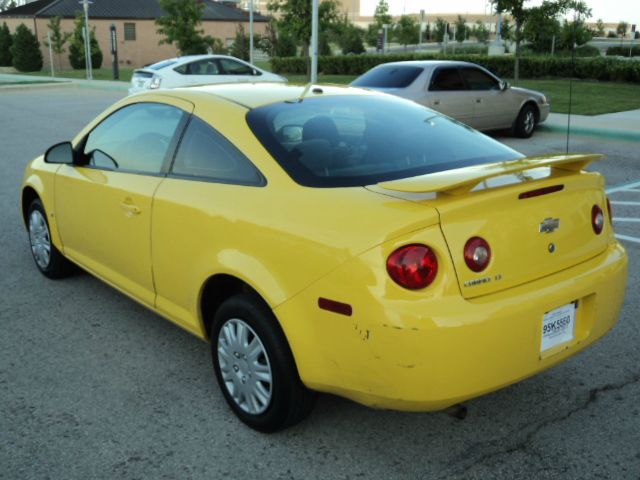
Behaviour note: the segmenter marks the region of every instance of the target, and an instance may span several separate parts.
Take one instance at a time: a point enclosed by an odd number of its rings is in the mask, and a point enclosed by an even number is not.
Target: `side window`
[[[499,90],[499,84],[497,80],[483,71],[475,68],[462,68],[462,74],[471,90]]]
[[[220,69],[216,59],[206,59],[202,60],[193,62],[174,68],[174,71],[184,75],[216,75],[220,73]]]
[[[458,91],[467,89],[466,85],[459,72],[458,68],[442,68],[434,72],[429,89],[432,91]]]
[[[167,105],[155,103],[139,103],[124,107],[111,115],[99,124],[88,136],[83,150],[87,164],[94,167],[143,173],[159,174],[169,152],[169,147],[184,114],[180,109]]]
[[[248,185],[262,185],[264,181],[262,176],[253,164],[234,146],[218,132],[198,118],[193,115],[178,148],[171,173],[179,176],[204,178],[223,183],[230,183]]]
[[[222,71],[221,73],[229,75],[253,75],[253,69],[249,66],[239,62],[225,58],[219,59],[221,65]]]

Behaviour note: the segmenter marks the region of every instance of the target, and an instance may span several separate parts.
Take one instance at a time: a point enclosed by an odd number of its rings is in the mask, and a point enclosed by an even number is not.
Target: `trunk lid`
[[[441,227],[452,257],[462,295],[466,298],[472,298],[510,288],[554,273],[590,259],[605,250],[612,233],[607,211],[603,177],[596,173],[581,172],[581,168],[602,157],[593,155],[567,155],[556,157],[537,157],[448,171],[414,178],[381,183],[377,186],[390,194],[435,207],[439,211]],[[466,241],[475,236],[483,237],[489,244],[492,252],[491,261],[484,271],[475,273],[466,265],[463,254]],[[592,207],[599,205],[606,217],[604,231],[597,236],[592,227]],[[425,198],[419,198],[420,191],[426,194]]]

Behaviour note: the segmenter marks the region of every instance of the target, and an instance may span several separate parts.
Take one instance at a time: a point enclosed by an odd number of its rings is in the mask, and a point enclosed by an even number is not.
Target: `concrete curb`
[[[570,135],[576,135],[594,137],[615,140],[619,140],[635,142],[640,142],[640,132],[625,130],[615,130],[591,127],[575,126],[570,126]],[[543,131],[566,134],[567,130],[567,125],[557,125],[544,123],[537,126],[538,130]]]

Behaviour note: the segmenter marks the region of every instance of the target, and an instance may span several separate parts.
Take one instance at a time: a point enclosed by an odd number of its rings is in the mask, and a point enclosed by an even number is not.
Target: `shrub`
[[[640,46],[635,46],[631,48],[627,46],[628,47],[622,46],[615,46],[613,47],[609,47],[606,52],[606,56],[618,56],[629,57],[631,51],[631,56],[635,57],[636,56],[640,56]]]
[[[84,18],[81,12],[77,10],[74,25],[74,30],[70,39],[69,52],[69,61],[73,69],[86,69],[85,49],[84,38],[82,32],[84,28]],[[102,66],[103,56],[95,36],[95,26],[90,33],[91,64],[93,69],[98,69]]]
[[[18,71],[27,72],[41,71],[43,64],[43,60],[37,39],[33,33],[22,23],[17,28],[13,38],[13,44],[10,49],[12,57],[12,64]]]
[[[640,63],[602,57],[594,58],[576,58],[556,56],[546,56],[544,57],[524,57],[520,59],[520,74],[521,78],[570,77],[583,79],[608,80],[636,82],[640,80]],[[510,56],[454,55],[429,55],[409,53],[396,55],[368,55],[324,57],[319,57],[319,71],[325,74],[360,75],[376,65],[395,61],[418,60],[457,60],[473,62],[483,66],[499,76],[509,78],[514,74],[514,58]],[[305,59],[300,57],[272,57],[271,64],[273,70],[278,73],[303,74],[307,71]]]
[[[0,66],[12,66],[12,53],[11,55],[12,38],[11,34],[7,25],[3,21],[3,25],[0,28]]]

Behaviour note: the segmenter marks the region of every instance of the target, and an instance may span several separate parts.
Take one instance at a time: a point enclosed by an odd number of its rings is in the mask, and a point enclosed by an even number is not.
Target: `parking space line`
[[[640,244],[640,238],[633,237],[619,234],[615,234],[616,238],[627,241]]]
[[[611,204],[616,205],[621,205],[636,206],[640,206],[640,202],[630,201],[611,201]]]
[[[626,190],[630,190],[640,186],[640,181],[636,181],[631,183],[618,186],[610,188],[611,189],[606,189],[606,193],[611,194],[609,193],[614,193],[620,191]]]
[[[615,222],[636,222],[640,223],[640,218],[636,218],[618,217],[614,217],[613,220]]]

